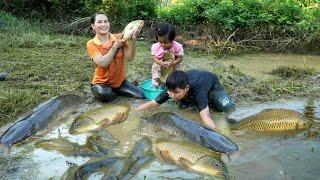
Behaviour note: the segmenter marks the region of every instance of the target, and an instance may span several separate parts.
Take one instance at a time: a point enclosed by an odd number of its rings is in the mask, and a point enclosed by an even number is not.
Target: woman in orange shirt
[[[145,98],[141,89],[129,83],[125,78],[125,59],[130,60],[134,59],[136,48],[135,42],[136,38],[142,27],[141,27],[132,35],[132,39],[127,41],[121,39],[123,34],[110,34],[110,24],[106,15],[102,12],[98,12],[91,17],[91,25],[96,35],[95,37],[87,42],[87,50],[88,54],[95,64],[95,70],[91,86],[91,90],[95,98],[97,98],[104,102],[108,102],[115,99],[116,95],[120,95],[137,98]]]

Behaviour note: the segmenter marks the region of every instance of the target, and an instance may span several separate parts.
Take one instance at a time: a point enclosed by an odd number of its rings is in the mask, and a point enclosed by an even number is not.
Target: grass
[[[0,126],[15,120],[20,116],[31,110],[42,102],[55,96],[71,92],[86,96],[91,96],[90,87],[91,78],[94,71],[94,66],[91,60],[87,57],[86,50],[86,42],[91,38],[57,34],[52,34],[49,28],[40,24],[32,25],[25,21],[0,12],[0,49],[1,53],[0,60],[0,72],[5,71],[9,72],[6,81],[0,81]],[[219,76],[222,83],[226,89],[232,96],[237,104],[247,101],[259,101],[274,100],[280,97],[303,97],[311,93],[319,97],[320,91],[319,85],[309,83],[310,74],[301,79],[285,79],[276,75],[274,78],[266,80],[260,82],[242,73],[240,69],[232,66],[226,67],[219,62],[227,60],[227,57],[222,58],[214,54],[208,53],[200,53],[186,48],[183,69],[189,69],[193,68],[205,70],[213,72]],[[140,82],[151,77],[151,68],[152,62],[150,54],[150,43],[143,41],[137,41],[137,52],[135,60],[127,62],[127,80],[135,82]]]

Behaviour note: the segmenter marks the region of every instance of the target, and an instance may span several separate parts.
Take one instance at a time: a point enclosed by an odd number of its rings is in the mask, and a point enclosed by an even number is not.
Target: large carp
[[[114,105],[108,104],[85,113],[77,117],[76,118],[72,124],[69,130],[70,134],[77,134],[100,129],[108,125],[120,123],[124,121],[127,117],[127,115],[130,109],[130,107],[126,105]]]
[[[276,132],[291,131],[296,130],[303,129],[308,127],[310,122],[304,115],[296,111],[292,110],[279,108],[280,109],[266,109],[256,114],[243,119],[238,123],[232,126],[230,130],[237,130],[246,129],[254,131],[263,132]]]
[[[196,122],[186,119],[174,113],[166,112],[155,113],[153,116],[144,119],[146,122],[157,126],[164,130],[167,130],[175,133],[193,142],[203,145],[208,148],[212,150],[224,153],[230,153],[238,150],[237,145],[231,140],[227,137],[215,131],[205,127]]]
[[[222,176],[224,171],[224,164],[220,161],[221,159],[220,153],[213,152],[210,150],[200,145],[182,141],[175,141],[157,140],[155,144],[157,157],[162,160],[172,162],[178,165],[194,171],[208,175],[215,176]]]
[[[131,39],[133,34],[138,31],[140,32],[144,25],[144,21],[142,20],[137,20],[133,21],[126,25],[126,26],[123,30],[123,32],[122,30],[123,35],[122,39],[124,40],[128,40]]]
[[[81,105],[84,103],[84,98],[77,95],[71,94],[67,94],[60,96],[56,97],[40,105],[36,108],[28,115],[22,118],[22,119],[15,123],[10,127],[1,135],[0,140],[0,144],[6,147],[10,150],[10,147],[15,144],[22,142],[27,139],[31,136],[34,135],[40,131],[46,130],[58,120],[66,117],[70,113],[74,111]]]

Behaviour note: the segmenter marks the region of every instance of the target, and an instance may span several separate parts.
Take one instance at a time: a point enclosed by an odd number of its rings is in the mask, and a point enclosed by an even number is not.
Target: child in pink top
[[[151,49],[151,53],[154,62],[152,66],[152,83],[157,87],[162,83],[164,83],[167,75],[172,71],[181,69],[181,64],[182,58],[184,54],[182,45],[174,40],[175,38],[175,30],[173,26],[169,24],[165,23],[160,23],[155,30],[156,39],[158,42],[152,45]]]

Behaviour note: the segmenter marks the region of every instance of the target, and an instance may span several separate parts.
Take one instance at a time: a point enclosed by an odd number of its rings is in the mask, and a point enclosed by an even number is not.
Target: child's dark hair
[[[158,36],[164,36],[167,40],[171,42],[172,41],[174,40],[176,35],[175,28],[173,25],[166,23],[160,23],[155,29],[155,34],[157,42],[158,40]]]
[[[98,12],[92,15],[90,20],[91,24],[94,24],[96,17],[96,16],[101,14],[106,15],[104,12]]]
[[[176,70],[175,70],[169,74],[166,80],[166,86],[168,89],[169,90],[175,90],[176,88],[185,89],[188,84],[188,77],[186,73],[182,71]]]

